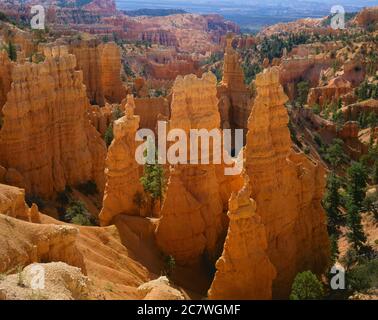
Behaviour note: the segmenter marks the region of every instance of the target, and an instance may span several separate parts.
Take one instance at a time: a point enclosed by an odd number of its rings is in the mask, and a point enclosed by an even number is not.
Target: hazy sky
[[[365,6],[369,6],[378,5],[378,0],[302,0],[298,1],[288,0],[164,0],[160,1],[144,0],[133,1],[127,0],[116,0],[116,2],[123,5],[127,5],[128,2],[139,2],[141,8],[146,4],[150,4],[154,2],[157,4],[159,3],[165,3],[175,5],[182,5],[184,6],[192,4],[202,5],[205,4],[216,3],[220,6],[234,4],[239,5],[243,4],[250,5],[275,4],[279,5],[282,4],[286,4],[292,2],[304,2],[323,3],[331,5],[342,5]]]

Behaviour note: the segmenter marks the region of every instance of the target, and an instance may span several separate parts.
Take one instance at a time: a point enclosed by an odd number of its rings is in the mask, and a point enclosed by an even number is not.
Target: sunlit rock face
[[[226,46],[224,60],[222,82],[218,88],[219,108],[221,114],[222,126],[224,128],[240,128],[247,130],[248,119],[251,111],[250,99],[251,95],[250,91],[245,84],[245,80],[244,73],[242,68],[239,54],[233,49],[232,44],[233,38],[229,35],[226,39]]]
[[[139,215],[139,210],[134,200],[137,193],[143,192],[143,188],[139,181],[139,165],[135,159],[135,154],[137,146],[135,135],[139,127],[140,120],[139,116],[134,115],[135,104],[133,96],[129,95],[127,101],[125,108],[125,116],[115,121],[113,125],[114,139],[109,148],[106,160],[106,183],[103,202],[103,207],[100,216],[101,225],[109,225],[112,221],[114,217],[120,214],[133,215]]]
[[[65,190],[66,185],[75,185],[92,180],[97,184],[99,191],[103,190],[104,184],[104,163],[106,151],[105,143],[95,129],[90,124],[86,114],[89,103],[82,80],[82,71],[75,71],[76,63],[75,56],[68,54],[66,47],[55,47],[45,50],[46,60],[42,63],[37,64],[27,63],[13,66],[11,81],[11,88],[7,96],[7,100],[2,110],[3,116],[3,125],[0,132],[0,163],[3,167],[14,169],[23,177],[25,190],[29,193],[45,197],[51,197],[57,192]]]
[[[260,217],[256,213],[256,202],[250,198],[251,190],[248,177],[246,174],[244,178],[245,186],[237,193],[233,193],[230,199],[228,216],[230,220],[228,231],[222,255],[219,259],[216,264],[217,271],[214,279],[208,294],[209,299],[232,300],[267,300],[272,298],[272,283],[276,275],[276,271],[267,254],[268,243],[265,228]]]
[[[196,165],[184,164],[179,164],[173,167],[161,213],[161,218],[156,235],[158,244],[164,253],[171,255],[181,264],[191,264],[197,262],[204,253],[214,261],[221,251],[223,239],[227,229],[227,219],[223,210],[225,198],[229,198],[238,176],[226,180],[223,170],[217,169],[223,166],[211,164],[215,150],[209,149],[210,164],[200,164]],[[174,84],[169,129],[183,129],[189,137],[189,129],[204,129],[211,130],[220,128],[220,116],[218,110],[218,102],[215,76],[211,73],[205,73],[201,79],[193,75],[177,78]]]
[[[120,103],[126,96],[126,89],[122,83],[121,78],[121,56],[119,47],[114,43],[100,43],[94,40],[88,41],[77,41],[70,45],[70,52],[76,56],[78,69],[83,71],[83,81],[87,89],[87,94],[91,104],[104,106],[106,102],[113,103]]]
[[[317,273],[324,271],[328,263],[329,251],[329,243],[326,226],[326,215],[321,205],[325,184],[325,172],[322,166],[313,162],[301,153],[297,153],[293,150],[288,127],[289,118],[284,105],[288,99],[279,81],[279,70],[276,66],[258,75],[256,81],[257,94],[249,121],[249,129],[246,148],[246,170],[251,180],[252,198],[256,201],[257,207],[256,214],[261,217],[267,233],[268,245],[268,255],[277,271],[277,277],[273,283],[273,298],[288,298],[292,282],[298,271],[311,270]]]

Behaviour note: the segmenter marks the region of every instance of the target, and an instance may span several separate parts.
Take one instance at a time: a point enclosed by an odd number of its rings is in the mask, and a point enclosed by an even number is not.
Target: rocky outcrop
[[[40,225],[22,221],[11,217],[0,214],[0,273],[4,273],[12,270],[20,266],[25,266],[37,262],[57,262],[61,261],[74,266],[81,268],[82,272],[86,273],[85,267],[82,254],[78,250],[75,244],[78,234],[78,229],[68,226],[46,225]]]
[[[107,104],[103,107],[95,106],[90,106],[87,112],[91,123],[93,127],[95,127],[100,134],[104,137],[105,134],[107,129],[112,122],[113,120],[113,109],[111,105]]]
[[[295,99],[297,93],[297,89],[296,87],[299,82],[304,81],[309,82],[310,87],[314,87],[318,86],[322,70],[326,70],[332,66],[332,59],[324,55],[308,55],[310,56],[300,57],[296,56],[287,58],[282,60],[280,67],[280,82],[289,98],[291,100]]]
[[[341,77],[337,77],[339,78],[332,79],[326,86],[313,88],[310,89],[307,102],[310,107],[316,104],[320,106],[324,106],[330,103],[336,103],[345,95],[353,91],[353,89],[350,82],[345,80]]]
[[[83,71],[83,81],[87,88],[87,94],[91,104],[102,106],[104,106],[106,102],[113,103],[120,103],[126,96],[126,89],[121,80],[121,59],[120,50],[115,43],[101,43],[94,40],[88,41],[81,41],[74,43],[70,46],[70,52],[76,56],[78,69]]]
[[[226,40],[226,47],[224,59],[223,74],[223,78],[220,87],[218,87],[219,109],[221,114],[222,124],[222,128],[238,128],[247,129],[248,118],[250,114],[250,100],[251,94],[245,84],[244,73],[241,66],[240,58],[237,52],[233,49],[232,44],[233,38],[229,35]]]
[[[171,286],[168,277],[160,277],[160,278],[148,282],[142,285],[137,289],[140,294],[140,298],[144,300],[185,300],[185,298],[181,292]]]
[[[25,191],[21,189],[14,187],[6,185],[0,184],[0,214],[25,220],[28,220],[28,213],[29,209],[25,203]]]
[[[73,267],[61,262],[52,262],[54,263],[40,264],[36,263],[28,266],[17,274],[9,275],[2,280],[0,278],[0,300],[87,300],[89,296],[90,286],[90,281],[88,277],[84,276],[79,268]],[[43,272],[44,286],[43,290],[38,290],[32,288],[36,281],[34,280],[38,272]]]
[[[114,217],[120,214],[135,215],[139,215],[140,211],[137,206],[134,200],[137,193],[143,192],[142,186],[139,182],[139,165],[135,159],[135,153],[137,146],[135,139],[135,135],[139,127],[140,120],[139,116],[134,115],[135,105],[133,96],[129,95],[125,109],[125,116],[115,121],[113,125],[114,139],[109,148],[106,160],[106,182],[103,203],[103,208],[100,214],[100,221],[102,226],[110,225]]]
[[[0,132],[0,164],[6,168],[12,168],[18,171],[24,179],[27,193],[47,197],[53,196],[56,192],[63,191],[66,185],[74,185],[93,180],[97,185],[99,190],[103,190],[104,180],[103,172],[106,148],[104,143],[97,132],[89,123],[86,113],[89,104],[85,92],[85,87],[82,82],[82,72],[75,71],[76,63],[75,56],[68,54],[66,47],[55,47],[45,51],[46,59],[43,63],[37,64],[28,63],[21,65],[15,65],[12,72],[12,85],[7,97],[7,101],[3,108],[3,125]]]
[[[208,294],[209,299],[222,300],[267,300],[272,298],[272,283],[276,275],[276,271],[267,254],[268,244],[266,232],[260,216],[256,215],[256,204],[254,200],[250,198],[251,192],[248,176],[245,176],[245,185],[237,194],[233,193],[229,202],[229,209],[228,216],[230,220],[227,237],[224,246],[222,255],[216,264],[217,271],[214,279]]]
[[[287,112],[284,105],[288,99],[279,82],[279,70],[276,66],[258,75],[256,79],[257,96],[254,103],[249,121],[249,130],[247,138],[246,155],[246,170],[251,179],[252,197],[257,203],[256,214],[261,217],[266,229],[268,241],[268,255],[277,271],[277,277],[273,283],[273,298],[288,298],[293,280],[297,273],[306,270],[311,270],[316,273],[324,272],[329,260],[329,244],[326,226],[326,215],[321,205],[325,184],[325,172],[321,165],[313,162],[301,153],[296,153],[292,148],[292,143],[287,125],[289,120]]]
[[[99,14],[103,16],[109,15],[113,15],[117,13],[116,4],[114,0],[91,0],[93,1],[89,1],[89,3],[84,5],[82,8],[86,11],[90,11],[90,12]]]
[[[169,108],[169,104],[167,99],[163,97],[156,98],[135,98],[135,114],[140,117],[140,128],[147,128],[155,131],[157,124],[158,120],[160,116],[169,117],[170,113]]]
[[[193,165],[181,163],[174,167],[171,176],[161,213],[161,217],[156,234],[158,244],[164,253],[173,256],[179,264],[191,264],[196,262],[205,252],[211,261],[219,252],[222,237],[226,231],[226,224],[221,193],[220,180],[217,176],[216,166],[212,164],[199,164]],[[217,106],[218,102],[216,95],[216,77],[211,73],[205,73],[201,79],[193,75],[177,78],[174,85],[171,109],[171,118],[169,124],[170,129],[181,128],[189,135],[189,129],[205,129],[210,130],[220,127],[220,117]],[[211,163],[214,150],[210,150],[209,154]]]
[[[11,88],[11,76],[12,64],[8,56],[7,52],[4,50],[0,52],[0,129],[2,125],[2,116],[1,112],[2,108],[6,101],[7,95]]]
[[[152,62],[148,63],[148,74],[152,77],[156,79],[169,80],[175,80],[177,76],[182,75],[182,76],[190,74],[195,74],[201,77],[201,72],[197,62],[190,59],[176,59],[163,64]]]
[[[360,12],[357,15],[354,20],[354,22],[358,25],[362,27],[367,27],[377,25],[378,21],[378,6],[374,6],[376,7],[369,7],[365,8]]]

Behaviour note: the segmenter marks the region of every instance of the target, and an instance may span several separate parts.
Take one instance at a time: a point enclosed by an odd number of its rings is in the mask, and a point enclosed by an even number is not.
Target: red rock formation
[[[291,101],[296,97],[296,86],[298,82],[303,81],[309,81],[310,87],[314,87],[318,86],[320,77],[321,71],[329,68],[332,64],[332,60],[328,57],[322,55],[314,56],[311,55],[307,57],[292,57],[287,59],[283,59],[280,66],[280,82]]]
[[[293,280],[297,273],[306,270],[320,273],[324,271],[329,261],[329,246],[325,213],[321,205],[325,184],[325,171],[320,165],[312,162],[302,153],[298,154],[291,149],[292,143],[287,125],[289,120],[284,104],[288,100],[279,82],[279,70],[276,66],[258,75],[256,79],[257,96],[254,103],[249,121],[249,130],[247,138],[246,155],[246,170],[251,179],[252,191],[252,197],[257,203],[257,215],[261,216],[266,229],[268,240],[268,255],[277,271],[277,276],[273,284],[273,298],[287,298],[289,294]]]
[[[0,52],[0,119],[1,117],[1,111],[4,104],[5,104],[7,95],[11,88],[11,76],[12,64],[8,56],[7,52],[4,50]],[[0,129],[1,127],[1,119],[0,121]]]
[[[160,64],[152,62],[148,63],[148,74],[155,78],[155,79],[172,80],[176,79],[177,76],[182,75],[182,76],[190,74],[195,74],[201,76],[202,74],[199,69],[198,63],[190,59],[177,59],[168,62],[164,64]]]
[[[103,107],[95,106],[90,106],[87,112],[91,123],[104,138],[107,129],[112,122],[113,120],[113,110],[111,105],[107,104]]]
[[[140,120],[139,116],[134,115],[135,104],[133,96],[128,96],[127,104],[125,108],[125,116],[115,121],[113,125],[114,139],[109,148],[106,160],[106,183],[103,202],[103,207],[99,216],[101,225],[105,226],[110,224],[115,216],[122,214],[131,215],[139,215],[140,211],[135,203],[134,198],[137,193],[143,193],[142,185],[139,182],[139,165],[135,159],[135,153],[137,145],[135,139],[135,134],[139,127]]]
[[[135,114],[140,117],[140,128],[146,128],[155,131],[157,124],[159,116],[164,116],[169,118],[170,113],[169,109],[169,105],[167,99],[162,97],[156,98],[135,98]]]
[[[360,12],[357,15],[354,20],[359,26],[364,27],[372,26],[378,23],[378,6],[374,6],[376,7],[371,7],[365,8]]]
[[[361,113],[369,114],[372,112],[376,113],[378,116],[378,100],[372,99],[371,99],[353,104],[347,106],[342,109],[344,117],[345,120],[356,121],[358,120]]]
[[[321,106],[331,103],[337,103],[342,96],[347,94],[353,91],[353,89],[350,82],[345,80],[341,77],[333,79],[325,86],[313,88],[310,89],[307,103],[311,106],[317,104]]]
[[[221,115],[223,127],[227,128],[228,123],[233,128],[242,128],[246,129],[249,115],[250,113],[250,94],[249,90],[245,84],[244,73],[241,67],[240,57],[237,52],[233,49],[232,44],[233,38],[229,35],[226,40],[227,42],[224,60],[223,73],[223,77],[221,85],[218,89],[218,96],[220,100],[219,108]]]
[[[276,275],[276,271],[267,254],[268,245],[266,232],[260,216],[256,214],[256,202],[250,198],[251,192],[248,176],[245,176],[245,184],[238,194],[233,193],[229,202],[229,209],[228,216],[230,220],[228,232],[222,255],[219,259],[216,264],[217,271],[214,279],[208,294],[209,299],[224,300],[267,300],[272,298],[272,283]]]
[[[0,185],[0,214],[24,220],[28,220],[28,211],[29,209],[25,203],[25,190],[1,184]]]
[[[217,178],[215,165],[200,165],[179,164],[173,170],[179,170],[179,173],[173,172],[162,209],[161,218],[156,235],[158,244],[164,253],[172,255],[181,264],[191,264],[197,262],[205,251],[212,260],[216,256],[219,250],[220,240],[226,229],[222,198],[220,191],[219,179]],[[177,78],[174,85],[171,109],[170,129],[179,128],[183,129],[189,134],[189,129],[205,129],[209,130],[220,127],[220,118],[217,107],[216,88],[216,79],[213,74],[207,73],[200,79],[193,75]]]
[[[80,267],[85,274],[86,272],[82,254],[78,250],[75,244],[78,233],[77,229],[69,226],[43,225],[33,224],[0,214],[0,272],[3,273],[18,267],[37,262],[54,262],[62,261],[74,266]]]
[[[126,96],[126,89],[121,80],[121,59],[119,47],[114,43],[107,43],[103,44],[96,41],[81,41],[70,45],[70,52],[76,56],[78,69],[83,71],[83,81],[87,88],[87,93],[91,103],[104,106],[106,102],[113,103],[120,103]]]
[[[116,14],[117,10],[116,9],[116,4],[114,0],[93,0],[88,3],[89,4],[84,5],[82,9],[88,11],[99,14],[104,15],[111,15]]]
[[[88,102],[85,92],[85,87],[82,82],[82,72],[75,71],[76,61],[74,56],[68,54],[65,47],[52,48],[50,53],[46,51],[46,59],[43,63],[37,64],[28,63],[14,66],[12,74],[12,84],[6,103],[3,108],[3,126],[0,132],[0,163],[6,168],[15,168],[25,180],[27,192],[45,197],[53,196],[55,192],[63,191],[66,185],[74,185],[91,180],[96,182],[100,191],[104,187],[103,174],[105,154],[105,144],[90,124],[86,116]]]

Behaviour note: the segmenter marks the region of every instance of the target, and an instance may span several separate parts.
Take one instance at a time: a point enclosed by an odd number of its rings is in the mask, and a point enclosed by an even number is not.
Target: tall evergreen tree
[[[347,192],[349,201],[359,209],[362,208],[362,205],[365,198],[365,190],[367,186],[367,180],[368,176],[366,168],[359,162],[354,162],[351,166],[347,171],[348,182],[347,185]]]
[[[327,219],[328,231],[330,235],[337,235],[339,227],[343,220],[342,215],[340,208],[341,204],[341,197],[339,191],[341,184],[340,180],[333,171],[327,178],[327,184],[325,196],[323,200],[323,206],[326,211],[327,215]]]
[[[8,55],[9,57],[12,61],[16,61],[17,59],[17,50],[14,44],[10,41],[9,42],[7,48]]]
[[[360,254],[364,253],[366,247],[366,243],[367,239],[364,233],[363,228],[361,221],[360,209],[361,208],[357,207],[349,198],[347,206],[347,225],[349,229],[347,235],[348,241],[352,246],[355,251]]]

